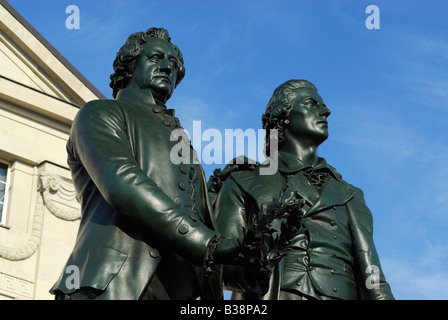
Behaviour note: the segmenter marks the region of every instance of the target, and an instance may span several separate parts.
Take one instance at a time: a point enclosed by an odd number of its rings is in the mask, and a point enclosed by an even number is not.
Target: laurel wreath
[[[303,208],[306,201],[295,191],[292,192],[284,192],[281,197],[270,204],[266,206],[262,206],[251,218],[248,222],[248,227],[243,229],[243,239],[239,241],[239,254],[238,258],[240,263],[250,269],[251,278],[256,282],[257,280],[263,288],[262,291],[267,291],[267,280],[275,267],[284,256],[294,237],[299,234],[301,219],[304,213]]]

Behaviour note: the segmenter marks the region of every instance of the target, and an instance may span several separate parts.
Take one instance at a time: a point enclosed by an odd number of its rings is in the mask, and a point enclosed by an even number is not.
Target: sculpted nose
[[[325,118],[328,118],[330,116],[331,112],[326,106],[321,106],[320,116],[325,116]]]
[[[160,70],[163,71],[169,75],[172,73],[174,69],[172,64],[168,59],[164,59],[161,63],[160,66]]]

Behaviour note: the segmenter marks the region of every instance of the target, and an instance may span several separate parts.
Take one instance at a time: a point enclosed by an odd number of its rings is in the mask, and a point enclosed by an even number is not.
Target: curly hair
[[[153,27],[144,32],[137,32],[130,35],[124,45],[119,50],[116,55],[116,58],[113,64],[114,73],[110,75],[111,83],[110,81],[110,86],[113,90],[113,96],[115,99],[119,90],[126,87],[133,75],[137,59],[143,51],[143,47],[149,37],[154,37],[162,39],[172,44],[173,47],[177,54],[177,57],[179,62],[177,72],[177,78],[175,86],[179,84],[185,75],[185,68],[182,54],[179,48],[175,45],[171,43],[171,39],[167,30],[162,28],[157,28]]]
[[[289,80],[277,87],[274,91],[272,96],[267,104],[266,111],[261,117],[262,123],[262,127],[266,130],[265,141],[265,152],[268,157],[270,154],[270,140],[274,138],[278,139],[278,143],[284,142],[284,129],[289,123],[289,116],[293,105],[292,103],[295,97],[295,90],[302,88],[309,88],[317,92],[317,88],[310,82],[306,80],[300,80],[292,79],[294,80]],[[273,136],[272,128],[277,130],[277,137]]]

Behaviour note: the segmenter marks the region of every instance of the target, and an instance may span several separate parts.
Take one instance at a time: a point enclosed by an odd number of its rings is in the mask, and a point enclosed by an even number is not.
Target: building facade
[[[66,144],[73,119],[80,107],[90,100],[106,98],[89,82],[26,21],[4,0],[0,0],[0,299],[54,299],[48,291],[59,276],[74,244],[79,224],[80,208],[66,161]]]

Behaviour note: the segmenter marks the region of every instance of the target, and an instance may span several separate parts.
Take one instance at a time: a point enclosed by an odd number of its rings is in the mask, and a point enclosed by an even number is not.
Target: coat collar
[[[329,171],[336,180],[340,181],[342,180],[341,176],[335,169],[328,165],[325,159],[320,157],[316,157],[314,163],[310,166],[305,165],[300,159],[293,155],[289,153],[280,151],[277,155],[278,163],[278,170],[285,174],[294,174],[305,169],[312,168],[317,171],[325,170]]]
[[[281,173],[293,176],[288,180],[287,185],[290,190],[297,190],[299,193],[306,201],[310,207],[304,215],[309,215],[322,210],[339,205],[343,205],[353,197],[353,190],[344,183],[341,176],[334,168],[329,165],[324,158],[317,157],[312,166],[306,166],[298,158],[291,154],[284,152],[278,152],[278,168]],[[298,174],[302,171],[311,167],[316,171],[325,171],[330,173],[334,178],[325,183],[319,195],[317,189],[310,185],[307,178],[302,174]]]
[[[354,193],[352,189],[343,181],[341,177],[334,168],[327,164],[326,160],[318,157],[312,167],[316,170],[325,170],[331,174],[334,178],[327,181],[319,194],[316,188],[310,185],[307,178],[299,172],[311,167],[304,165],[301,161],[291,154],[283,152],[279,152],[278,157],[278,173],[271,176],[265,176],[259,175],[254,179],[252,175],[248,175],[244,178],[240,179],[236,176],[238,182],[242,184],[249,193],[257,200],[259,205],[264,202],[270,202],[274,197],[278,196],[278,187],[282,187],[287,192],[296,190],[306,202],[308,208],[305,213],[306,216],[313,214],[332,207],[345,204],[353,197]],[[285,181],[286,176],[290,176]]]
[[[149,89],[124,88],[119,91],[117,95],[116,100],[142,103],[151,106],[157,112],[162,112],[173,117],[174,117],[175,113],[175,109],[167,109],[167,107],[163,105],[158,105],[155,101],[153,95]]]

